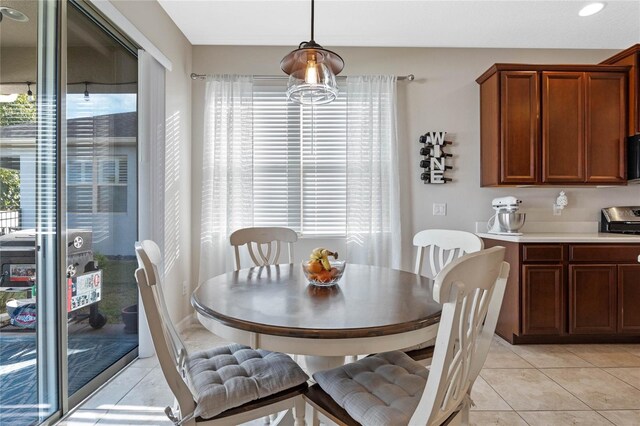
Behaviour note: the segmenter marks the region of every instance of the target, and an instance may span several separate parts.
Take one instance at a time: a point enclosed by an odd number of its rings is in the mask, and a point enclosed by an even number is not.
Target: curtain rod
[[[283,76],[285,75],[280,76],[264,75],[253,75],[254,79],[259,80],[279,80],[288,79],[288,76]],[[409,74],[405,76],[396,76],[397,80],[401,81],[402,80],[412,81],[416,78],[413,74]],[[201,74],[191,73],[191,80],[202,80],[206,79],[207,75],[205,74]],[[346,76],[339,76],[336,78],[346,78]]]

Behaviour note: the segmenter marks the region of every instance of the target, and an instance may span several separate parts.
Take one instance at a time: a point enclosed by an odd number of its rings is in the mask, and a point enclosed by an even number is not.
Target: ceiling
[[[640,0],[626,1],[608,1],[603,11],[593,16],[582,18],[578,16],[579,9],[590,1],[546,1],[505,0],[451,1],[358,0],[352,1],[318,0],[315,7],[316,23],[315,39],[324,46],[462,47],[497,48],[526,48],[621,49],[640,42]],[[310,0],[252,0],[158,0],[161,5],[193,45],[296,45],[309,39],[310,23]]]

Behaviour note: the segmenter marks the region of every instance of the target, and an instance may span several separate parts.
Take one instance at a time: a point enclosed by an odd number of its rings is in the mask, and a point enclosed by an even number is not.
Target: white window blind
[[[334,103],[318,106],[299,106],[287,101],[285,96],[286,82],[274,81],[254,81],[253,107],[254,155],[253,159],[254,211],[254,226],[287,226],[307,236],[327,236],[344,235],[346,231],[346,97],[343,89]]]

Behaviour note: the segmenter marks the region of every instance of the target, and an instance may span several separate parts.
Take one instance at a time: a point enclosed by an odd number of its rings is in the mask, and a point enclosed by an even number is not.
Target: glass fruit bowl
[[[319,261],[306,261],[302,262],[302,269],[309,283],[318,286],[331,286],[337,284],[344,272],[344,270],[347,262],[334,260],[330,262],[331,270],[326,270]]]

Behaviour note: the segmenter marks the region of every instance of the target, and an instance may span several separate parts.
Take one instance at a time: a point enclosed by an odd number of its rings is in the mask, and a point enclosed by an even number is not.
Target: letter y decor
[[[446,170],[451,170],[453,167],[446,164],[446,160],[454,155],[443,152],[444,145],[451,145],[452,141],[446,141],[445,136],[447,132],[435,131],[425,133],[419,138],[419,142],[424,145],[420,150],[420,154],[424,157],[420,162],[420,167],[425,170],[421,175],[421,180],[425,183],[442,184],[453,180],[445,176]]]

